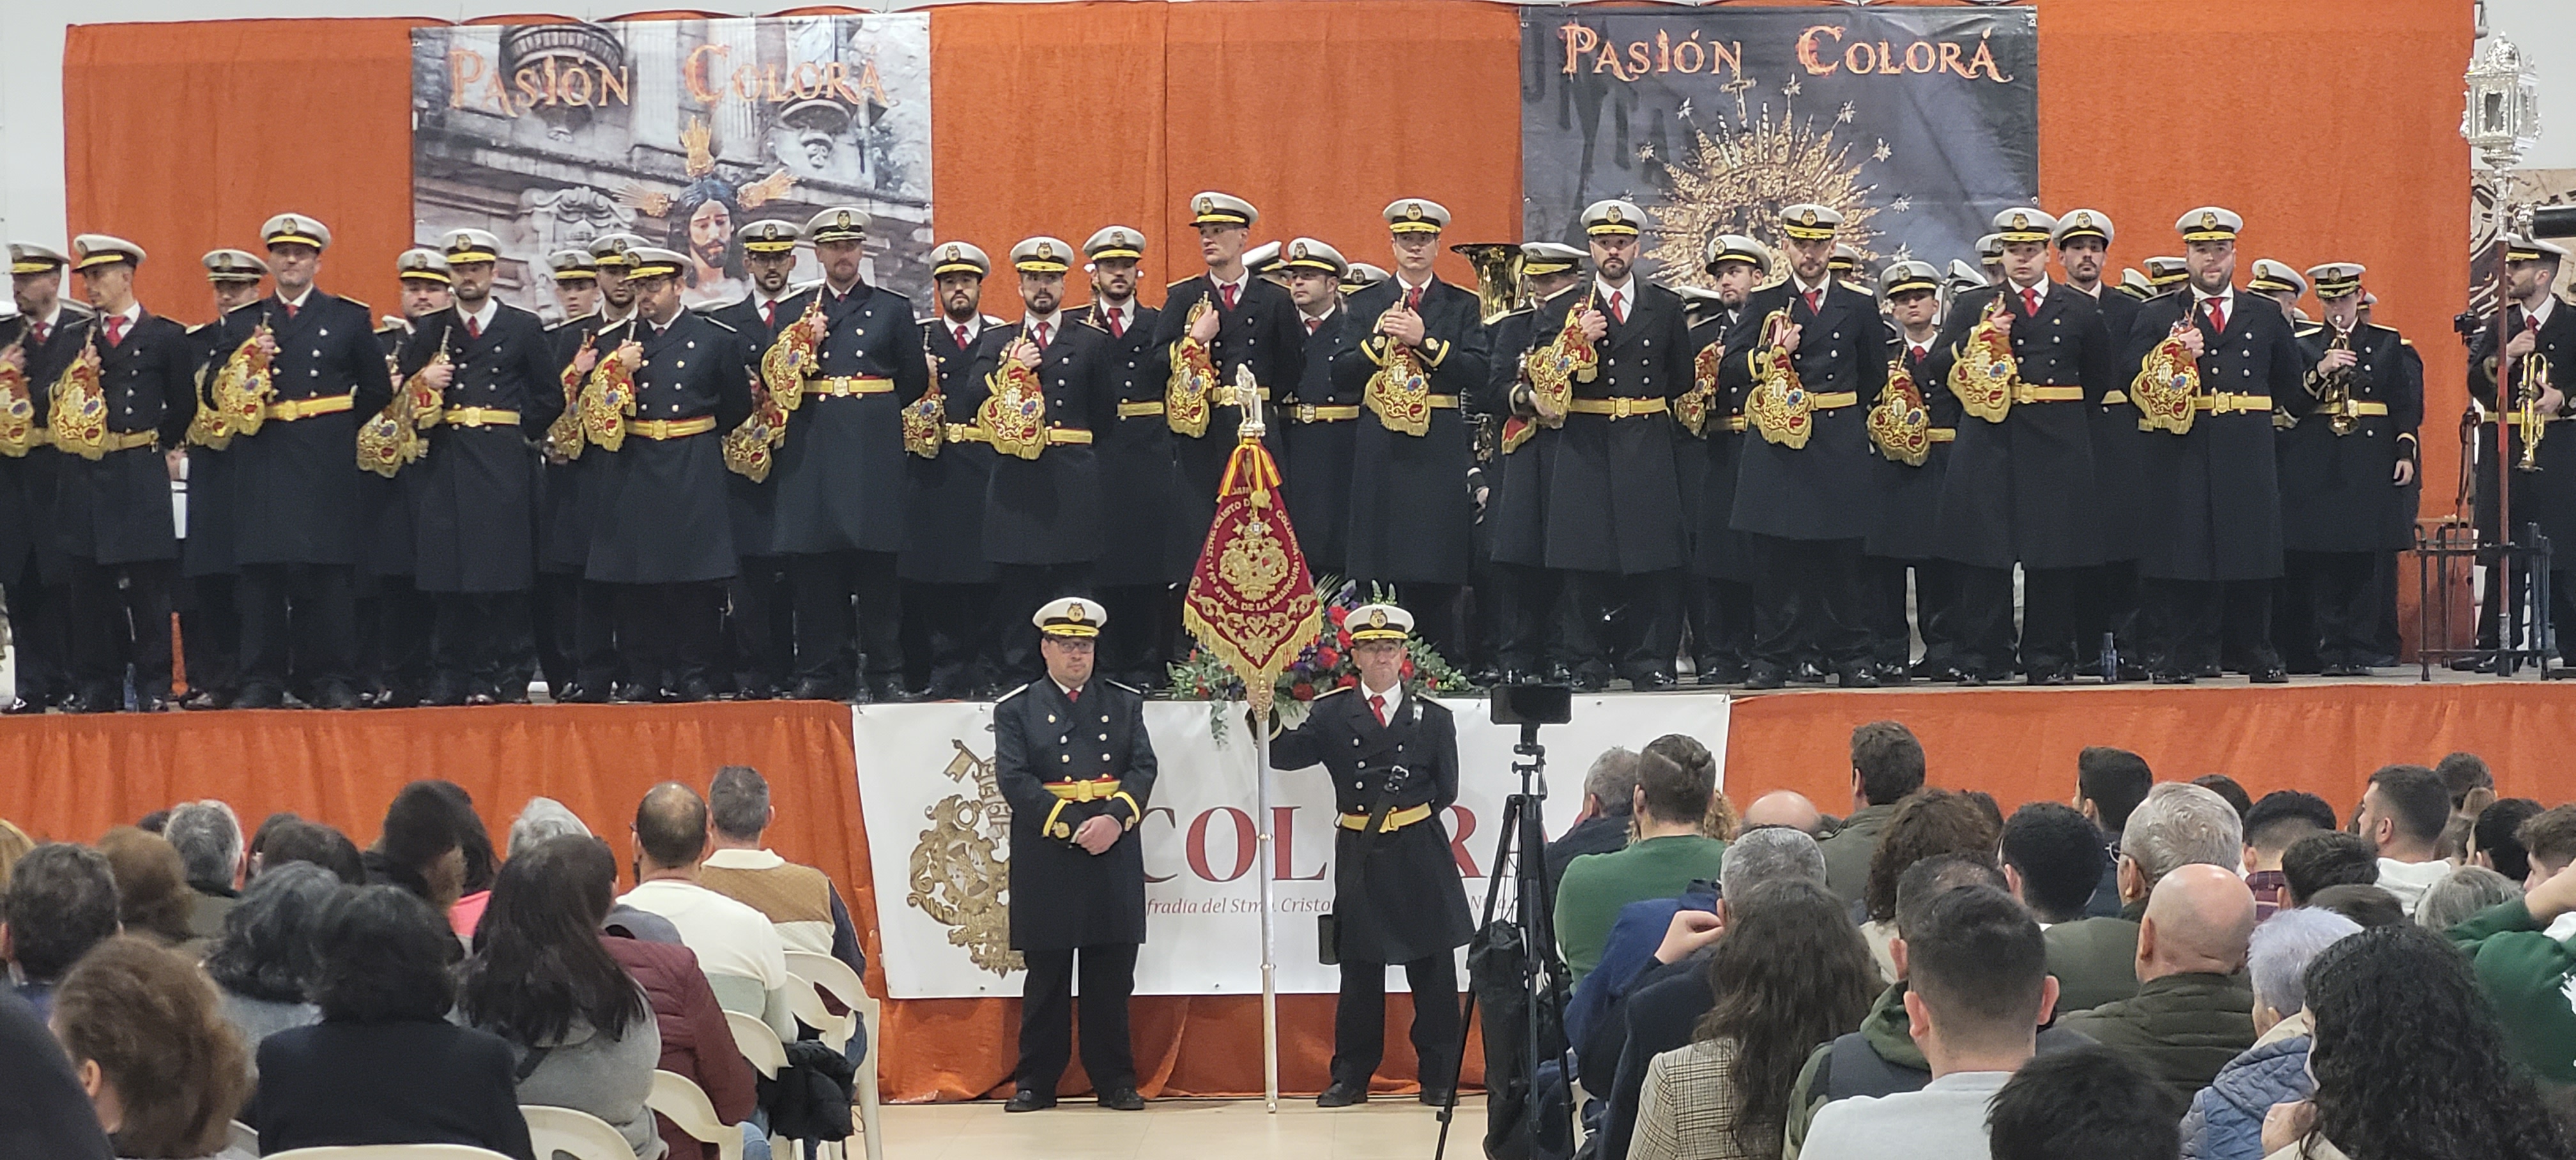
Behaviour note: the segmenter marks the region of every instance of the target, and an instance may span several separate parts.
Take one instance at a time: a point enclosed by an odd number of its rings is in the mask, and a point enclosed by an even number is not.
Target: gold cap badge
[[[1387,617],[1384,609],[1372,610],[1370,618],[1370,628],[1384,628],[1387,624]]]
[[[2219,223],[2213,213],[2205,211],[2200,216],[2200,228],[2206,230],[2215,229]]]
[[[1811,208],[1803,211],[1801,217],[1801,224],[1811,226],[1815,224],[1817,219],[1815,211]]]

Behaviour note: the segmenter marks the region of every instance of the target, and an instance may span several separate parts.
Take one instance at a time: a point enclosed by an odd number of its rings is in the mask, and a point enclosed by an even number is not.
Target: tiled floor
[[[1014,1115],[1003,1113],[998,1102],[884,1107],[885,1153],[890,1160],[1327,1160],[1430,1160],[1440,1128],[1435,1111],[1405,1097],[1381,1097],[1364,1106],[1326,1111],[1315,1107],[1310,1099],[1282,1099],[1278,1115],[1266,1114],[1261,1100],[1158,1100],[1142,1113],[1115,1113],[1072,1099],[1053,1111]],[[1480,1158],[1485,1115],[1482,1096],[1470,1096],[1458,1108],[1447,1155],[1464,1160]]]

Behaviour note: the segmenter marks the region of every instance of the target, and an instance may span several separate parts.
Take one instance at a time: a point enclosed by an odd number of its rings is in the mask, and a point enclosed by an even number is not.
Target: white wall
[[[2576,169],[2576,3],[2569,0],[2487,0],[2488,32],[2510,37],[2537,68],[2543,134],[2523,163],[2534,169]]]

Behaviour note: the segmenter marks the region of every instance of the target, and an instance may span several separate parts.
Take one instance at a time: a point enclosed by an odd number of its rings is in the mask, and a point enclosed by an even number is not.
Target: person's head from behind
[[[2520,840],[2518,832],[2523,822],[2544,811],[2537,801],[2527,798],[2500,799],[2486,807],[2473,822],[2466,852],[2468,862],[2496,870],[2519,885],[2530,877],[2531,863],[2527,849]]]
[[[351,839],[337,828],[309,820],[291,819],[275,828],[260,853],[261,874],[287,864],[301,862],[319,866],[329,871],[344,884],[354,886],[367,884],[367,875],[363,857]]]
[[[638,807],[632,830],[639,859],[638,876],[657,871],[692,870],[703,859],[708,841],[709,821],[706,804],[691,787],[677,782],[664,782],[647,791]]]
[[[1970,885],[1939,892],[1927,901],[1923,919],[1905,939],[1908,986],[1904,999],[1912,1039],[1923,1051],[1935,1077],[1961,1071],[2014,1070],[2031,1057],[2038,1025],[2049,1017],[2057,998],[2057,981],[2046,972],[2046,946],[2036,919],[2004,890],[1990,885]]]
[[[2245,965],[2249,938],[2257,921],[2255,903],[2249,888],[2229,869],[2215,865],[2193,864],[2176,868],[2157,882],[2141,920],[2135,970],[2141,982],[2184,973],[2232,975]]]
[[[28,852],[14,867],[5,906],[5,926],[0,926],[0,957],[5,957],[27,982],[46,983],[58,980],[82,955],[120,930],[117,886],[106,856],[91,848],[65,843],[48,843]]]
[[[2526,1072],[2515,1064],[2495,1015],[2466,958],[2441,936],[2409,923],[2364,931],[2340,940],[2317,955],[2305,977],[2306,1002],[2315,1024],[2307,1066],[2315,1079],[2316,1132],[2357,1160],[2473,1160],[2564,1155],[2565,1144]]]
[[[2303,908],[2325,910],[2344,916],[2366,929],[2411,923],[2395,894],[2379,886],[2347,883],[2328,887],[2318,891],[2306,901]]]
[[[37,844],[26,832],[15,824],[0,818],[0,895],[4,897],[9,885],[10,875],[18,860],[34,849]]]
[[[2319,796],[2295,790],[2279,790],[2265,795],[2243,815],[2244,869],[2248,872],[2279,868],[2283,854],[2292,843],[2309,834],[2336,830],[2339,823],[2332,806]]]
[[[2211,773],[2194,778],[2190,783],[2215,792],[2236,810],[2241,818],[2250,810],[2252,803],[2250,796],[2240,783],[2225,774]]]
[[[1741,823],[1748,831],[1766,827],[1782,827],[1796,830],[1812,836],[1820,834],[1823,828],[1822,814],[1816,805],[1804,795],[1792,790],[1775,790],[1757,797],[1744,811]]]
[[[2089,819],[2069,805],[2051,801],[2025,803],[2004,825],[1999,846],[2009,885],[2041,921],[2053,924],[2079,920],[2102,878],[2108,860],[2099,831]]]
[[[266,816],[248,838],[245,853],[245,885],[265,868],[267,852],[274,836],[281,826],[302,820],[299,815],[291,811],[275,811]]]
[[[2519,884],[2492,869],[2471,865],[2456,868],[2431,886],[2418,901],[2415,916],[2417,922],[2430,930],[2445,931],[2489,908],[2519,897],[2522,892]]]
[[[2006,879],[1991,861],[1954,855],[1939,855],[1917,862],[1900,878],[1896,916],[1897,936],[1889,949],[1900,979],[1907,973],[1906,934],[1928,920],[1930,901],[1945,892],[1965,886],[1980,885],[2008,891]]]
[[[1689,832],[1696,832],[1706,814],[1716,787],[1713,767],[1688,767],[1662,754],[1640,753],[1638,763],[1639,784],[1632,798],[1640,825],[1676,830],[1686,826]]]
[[[559,1045],[576,1026],[618,1038],[637,1021],[651,1017],[640,991],[600,941],[599,929],[611,903],[601,884],[614,879],[614,857],[596,837],[553,838],[515,855],[503,866],[474,937],[474,954],[465,965],[458,991],[458,1010],[468,1022],[527,1048]]]
[[[589,828],[570,808],[550,797],[539,796],[530,799],[514,820],[508,834],[509,850],[512,856],[552,838],[567,836],[592,836]]]
[[[2253,1018],[2258,1035],[2305,1007],[2305,971],[2317,955],[2330,945],[2364,928],[2342,915],[2322,909],[2304,908],[2282,911],[2256,927],[2249,944],[2248,973],[2254,991]]]
[[[2380,856],[2403,862],[2421,862],[2434,860],[2439,842],[2450,815],[2450,799],[2438,775],[2424,766],[2402,764],[2386,766],[2373,773],[2363,796],[2358,825],[2359,833],[2373,842]]]
[[[460,955],[460,945],[441,914],[413,892],[395,886],[377,885],[346,889],[334,900],[316,926],[315,947],[319,967],[309,994],[325,1021],[361,1024],[443,1020],[454,1001],[455,980],[450,968]]]
[[[2541,812],[2524,821],[2516,830],[2517,839],[2525,850],[2529,868],[2524,881],[2528,891],[2576,863],[2576,804],[2563,804]]]
[[[1714,757],[1704,744],[1686,734],[1673,733],[1660,736],[1649,742],[1641,752],[1641,756],[1656,756],[1669,760],[1682,769],[1689,780],[1696,781],[1704,777],[1710,788],[1700,818],[1700,832],[1705,836],[1726,839],[1734,837],[1737,821],[1732,805],[1716,788],[1719,775]]]
[[[2091,746],[2079,752],[2077,796],[2073,804],[2107,834],[2123,834],[2129,816],[2148,795],[2154,778],[2148,763],[2135,753],[2107,746]]]
[[[465,891],[466,871],[465,837],[473,813],[451,792],[452,784],[434,780],[411,781],[399,791],[386,811],[376,849],[392,883],[409,889],[441,911],[453,906]],[[469,826],[479,829],[479,821]]]
[[[1848,920],[1838,899],[1817,879],[1790,877],[1757,883],[1727,898],[1727,934],[1711,946],[1704,974],[1715,1003],[1700,1020],[1693,1035],[1700,1041],[1731,1041],[1736,1052],[1729,1080],[1737,1148],[1751,1154],[1779,1147],[1793,1084],[1812,1049],[1859,1026],[1879,989],[1878,974],[1864,940]]]
[[[1744,832],[1727,850],[1720,871],[1720,902],[1722,914],[1728,900],[1765,883],[1794,880],[1822,883],[1827,873],[1819,843],[1801,831],[1779,827],[1768,827]]]
[[[2125,903],[2147,898],[2159,880],[2181,866],[2199,864],[2231,868],[2242,864],[2242,819],[2226,801],[2208,789],[2185,783],[2154,784],[2127,817],[2122,832],[2118,878],[2119,894]]]
[[[120,1158],[191,1158],[211,1155],[225,1146],[231,1122],[249,1091],[248,1055],[239,1034],[222,1016],[214,989],[188,960],[138,937],[110,938],[86,956],[65,977],[53,997],[50,1021]]]
[[[189,924],[195,896],[186,883],[184,867],[178,853],[165,838],[129,825],[111,829],[99,840],[98,849],[107,858],[116,883],[119,918],[126,932],[147,936],[172,947],[192,937]]]
[[[1988,1104],[1989,1157],[1996,1160],[2169,1160],[2180,1154],[2179,1110],[2169,1089],[2111,1048],[2088,1045],[2035,1057],[2015,1072]]]
[[[2443,785],[2452,807],[2456,809],[2465,804],[2470,793],[2477,790],[2494,790],[2495,783],[2491,768],[2481,756],[2473,752],[2456,751],[2442,757],[2432,768]]]
[[[1590,816],[1628,817],[1632,815],[1638,780],[1638,754],[1623,747],[1613,747],[1600,753],[1591,764],[1584,780],[1585,813]]]
[[[718,840],[755,847],[775,816],[768,783],[755,768],[748,766],[726,766],[719,769],[712,780],[707,796],[711,822]]]
[[[223,935],[204,963],[207,973],[226,991],[252,999],[275,1002],[300,1003],[306,1001],[320,965],[315,939],[320,921],[345,888],[334,874],[309,863],[288,863],[268,869],[243,892],[240,904],[225,915]]]
[[[1898,883],[1908,868],[1925,859],[1945,855],[1963,855],[1993,865],[1999,827],[1987,810],[1965,794],[1930,787],[1905,797],[1889,820],[1872,853],[1862,898],[1870,920],[1885,922],[1896,915]]]
[[[2338,885],[2375,885],[2379,875],[2376,847],[2365,837],[2339,830],[2312,833],[2293,842],[2282,854],[2281,865],[2291,906],[2306,905],[2317,892]]]
[[[1855,807],[1893,805],[1922,787],[1926,776],[1926,757],[1919,741],[1906,725],[1893,721],[1876,721],[1856,727],[1850,737]]]
[[[219,894],[231,891],[242,869],[244,838],[238,817],[229,805],[215,798],[175,805],[162,834],[181,856],[189,885],[200,891]]]
[[[497,870],[498,860],[489,833],[466,790],[453,782],[440,779],[428,779],[424,783],[430,790],[447,798],[452,806],[461,865],[460,891],[470,894],[490,890]]]

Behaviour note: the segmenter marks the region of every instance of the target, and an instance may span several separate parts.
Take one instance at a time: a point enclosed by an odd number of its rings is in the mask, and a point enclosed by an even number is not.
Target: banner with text
[[[1016,996],[1019,960],[1008,948],[1008,807],[996,789],[990,703],[861,706],[852,715],[858,782],[877,886],[882,962],[891,998]],[[1141,832],[1147,874],[1148,936],[1137,970],[1138,994],[1236,994],[1260,992],[1260,888],[1255,761],[1239,706],[1229,706],[1223,727],[1207,703],[1150,702],[1145,715],[1160,767]],[[1331,909],[1334,800],[1329,782],[1319,768],[1274,772],[1271,789],[1276,983],[1283,993],[1333,993],[1338,972],[1317,962],[1317,916]],[[1729,703],[1723,694],[1578,698],[1573,723],[1541,730],[1548,757],[1547,832],[1562,833],[1581,809],[1583,775],[1594,757],[1611,746],[1637,747],[1663,733],[1686,733],[1709,747],[1723,770]],[[1453,700],[1460,733],[1461,793],[1447,820],[1471,908],[1481,912],[1505,798],[1520,788],[1511,764],[1519,727],[1492,725],[1483,700]]]
[[[1654,223],[1643,240],[1642,272],[1672,285],[1709,285],[1701,268],[1707,241],[1720,233],[1746,234],[1777,247],[1777,211],[1785,205],[1816,201],[1845,214],[1844,240],[1859,249],[1870,272],[1909,257],[1942,267],[1973,252],[1996,212],[2037,198],[2036,11],[2027,7],[1974,11],[1827,8],[1544,7],[1521,10],[1525,237],[1582,243],[1581,210],[1597,199],[1625,197],[1647,210]]]

